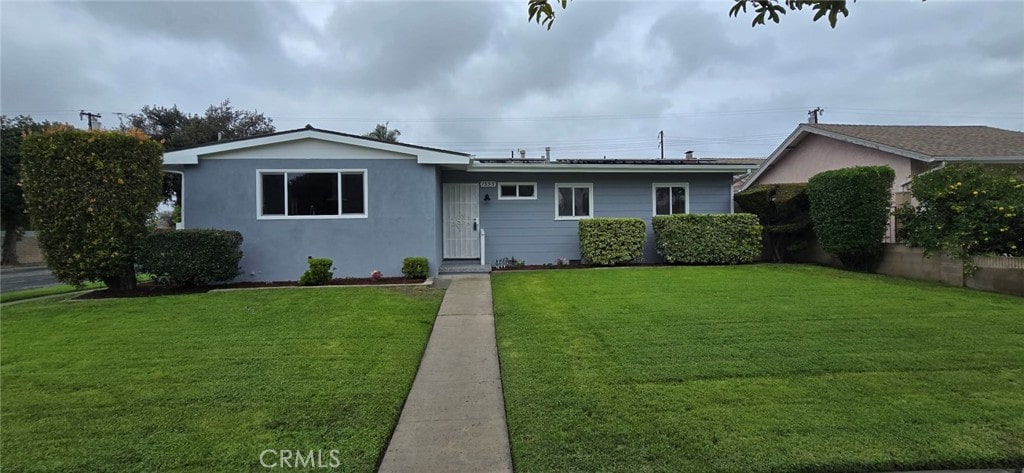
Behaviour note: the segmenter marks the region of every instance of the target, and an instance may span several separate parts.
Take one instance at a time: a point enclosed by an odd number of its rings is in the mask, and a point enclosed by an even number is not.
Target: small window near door
[[[654,215],[664,215],[683,214],[688,213],[688,184],[682,183],[677,184],[653,184],[653,199]]]
[[[536,183],[499,183],[499,200],[536,200]]]

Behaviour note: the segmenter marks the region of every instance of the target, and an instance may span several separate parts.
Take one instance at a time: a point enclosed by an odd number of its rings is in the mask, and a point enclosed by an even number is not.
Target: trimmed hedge
[[[329,283],[333,277],[332,267],[333,265],[333,260],[329,258],[313,258],[308,258],[309,269],[301,275],[298,283],[302,286],[310,286],[325,285]]]
[[[149,232],[146,226],[147,219],[162,199],[162,147],[140,132],[86,131],[60,125],[24,137],[21,146],[21,183],[26,205],[48,267],[56,278],[66,283],[79,286],[90,280],[102,280],[111,289],[134,289],[136,282],[137,247]]]
[[[186,286],[198,286],[232,279],[240,273],[239,263],[242,257],[241,244],[243,240],[241,232],[211,229],[188,229],[186,230],[167,230],[152,232],[143,239],[139,250],[138,263],[141,271],[153,274],[157,279],[171,285]]]
[[[861,166],[821,172],[809,179],[807,188],[814,231],[823,249],[839,257],[844,266],[863,269],[872,265],[883,253],[883,241],[890,214],[892,195],[892,187],[895,176],[894,170],[888,166]]]
[[[425,278],[429,276],[429,260],[425,257],[406,257],[403,261],[403,265],[402,272],[404,277],[409,278]]]
[[[579,220],[578,234],[581,256],[589,262],[598,265],[613,265],[625,263],[636,260],[643,255],[643,249],[646,239],[646,226],[644,220],[637,218],[593,218]]]
[[[761,254],[761,236],[762,228],[754,214],[680,214],[668,216],[655,216],[652,221],[655,234],[657,251],[670,263],[707,264],[727,264],[750,263]]]

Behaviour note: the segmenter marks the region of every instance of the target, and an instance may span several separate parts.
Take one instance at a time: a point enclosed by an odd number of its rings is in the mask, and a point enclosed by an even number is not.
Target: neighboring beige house
[[[967,161],[992,164],[1024,164],[1024,132],[1014,131],[984,126],[923,126],[809,124],[800,124],[742,186],[741,191],[757,184],[788,183],[806,182],[811,176],[824,171],[855,166],[876,165],[889,165],[896,171],[893,189],[894,205],[909,201],[908,191],[911,177],[949,162]]]

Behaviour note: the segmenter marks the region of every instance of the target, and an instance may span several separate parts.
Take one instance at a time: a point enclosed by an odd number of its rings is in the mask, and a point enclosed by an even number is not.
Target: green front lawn
[[[0,319],[0,395],[2,399],[0,451],[4,471],[267,471],[258,460],[263,450],[323,451],[323,464],[331,461],[330,450],[336,450],[343,471],[373,471],[395,424],[417,368],[442,296],[440,291],[419,287],[398,289],[366,288],[295,289],[226,292],[165,297],[77,302],[39,301],[4,307]]]
[[[675,267],[545,271],[494,274],[493,284],[500,357],[514,461],[519,472],[555,471],[854,472],[1024,465],[1024,299],[809,266],[758,265],[725,267]]]

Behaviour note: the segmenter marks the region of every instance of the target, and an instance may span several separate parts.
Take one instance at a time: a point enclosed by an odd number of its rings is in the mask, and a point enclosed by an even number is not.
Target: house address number
[[[492,188],[497,187],[497,185],[496,181],[481,181],[480,186],[483,188]]]

